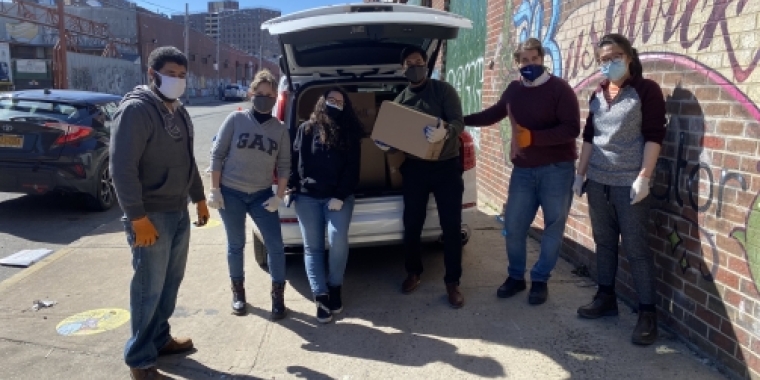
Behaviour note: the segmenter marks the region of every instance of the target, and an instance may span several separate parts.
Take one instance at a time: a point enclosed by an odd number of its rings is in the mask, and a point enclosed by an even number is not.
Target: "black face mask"
[[[253,105],[254,110],[260,113],[265,114],[271,113],[272,110],[276,102],[275,98],[267,96],[253,96],[251,101]]]
[[[326,113],[328,117],[330,117],[333,121],[337,121],[337,120],[341,115],[343,111],[342,110],[332,106],[328,105],[327,105],[326,109]]]
[[[426,79],[427,75],[427,66],[408,66],[405,72],[406,77],[411,83],[416,84],[420,83]]]

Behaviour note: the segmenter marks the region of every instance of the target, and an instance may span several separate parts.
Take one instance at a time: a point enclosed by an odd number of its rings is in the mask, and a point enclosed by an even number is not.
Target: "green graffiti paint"
[[[734,238],[743,248],[746,253],[746,257],[754,281],[757,288],[760,289],[760,194],[754,200],[751,208],[748,214],[746,224],[744,228],[738,228],[731,232],[730,236]]]
[[[464,115],[482,111],[482,94],[484,70],[484,54],[487,34],[486,27],[487,0],[452,0],[450,4],[450,12],[466,17],[472,21],[473,29],[461,30],[457,38],[448,42],[446,48],[446,74],[445,79],[455,87],[461,98]],[[476,151],[480,149],[480,130],[476,128],[468,128],[475,141]]]

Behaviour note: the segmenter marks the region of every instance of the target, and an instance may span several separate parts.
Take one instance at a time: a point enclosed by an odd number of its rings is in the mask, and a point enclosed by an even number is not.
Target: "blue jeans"
[[[271,188],[265,189],[251,194],[235,190],[222,185],[221,190],[224,201],[224,209],[219,210],[225,227],[228,243],[228,250],[227,257],[230,276],[233,281],[244,281],[244,252],[246,240],[246,214],[250,215],[262,236],[267,251],[269,272],[273,282],[285,283],[286,267],[284,248],[279,213],[267,211],[262,204],[274,195]]]
[[[572,200],[572,185],[574,178],[574,161],[568,161],[532,168],[514,167],[511,175],[505,217],[505,225],[507,253],[509,262],[508,271],[510,277],[519,280],[525,277],[527,253],[526,248],[529,229],[536,215],[539,205],[542,209],[545,226],[540,245],[540,257],[531,271],[531,281],[547,282],[558,259],[568,215]]]
[[[132,261],[134,272],[130,287],[131,337],[126,344],[124,354],[126,364],[133,368],[148,368],[155,365],[159,350],[170,340],[170,327],[168,321],[174,311],[179,288],[184,276],[189,247],[190,233],[190,221],[188,210],[174,212],[148,213],[148,217],[156,229],[159,236],[155,244],[149,247],[132,247]],[[134,233],[131,222],[124,217],[123,221],[128,243],[133,246],[134,242]]]
[[[328,294],[328,286],[341,286],[349,253],[348,238],[348,232],[352,217],[355,201],[353,196],[346,198],[340,211],[332,211],[327,208],[330,198],[318,199],[299,194],[295,202],[296,211],[304,240],[305,256],[305,264],[310,286],[314,296]],[[329,274],[325,274],[325,231],[326,227],[330,246],[329,259]]]

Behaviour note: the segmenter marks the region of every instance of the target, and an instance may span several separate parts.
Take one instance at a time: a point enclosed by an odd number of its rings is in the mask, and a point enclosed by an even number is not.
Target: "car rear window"
[[[328,67],[332,66],[383,65],[400,63],[400,55],[402,50],[409,46],[416,46],[427,50],[432,42],[431,38],[390,38],[377,40],[369,39],[359,39],[297,43],[292,45],[293,52],[297,65],[301,67]]]
[[[72,122],[82,119],[87,113],[86,107],[78,105],[74,105],[66,103],[41,100],[7,99],[0,99],[0,120],[8,120],[27,117],[28,118],[54,118],[61,121]]]

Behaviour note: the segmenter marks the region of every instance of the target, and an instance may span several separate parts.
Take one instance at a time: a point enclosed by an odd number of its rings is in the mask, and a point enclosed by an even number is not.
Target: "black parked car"
[[[121,97],[109,94],[83,91],[61,90],[31,90],[11,92],[0,95],[0,192],[43,194],[50,192],[77,193],[87,194],[89,208],[99,211],[109,210],[116,202],[109,167],[109,146],[111,123]]]

